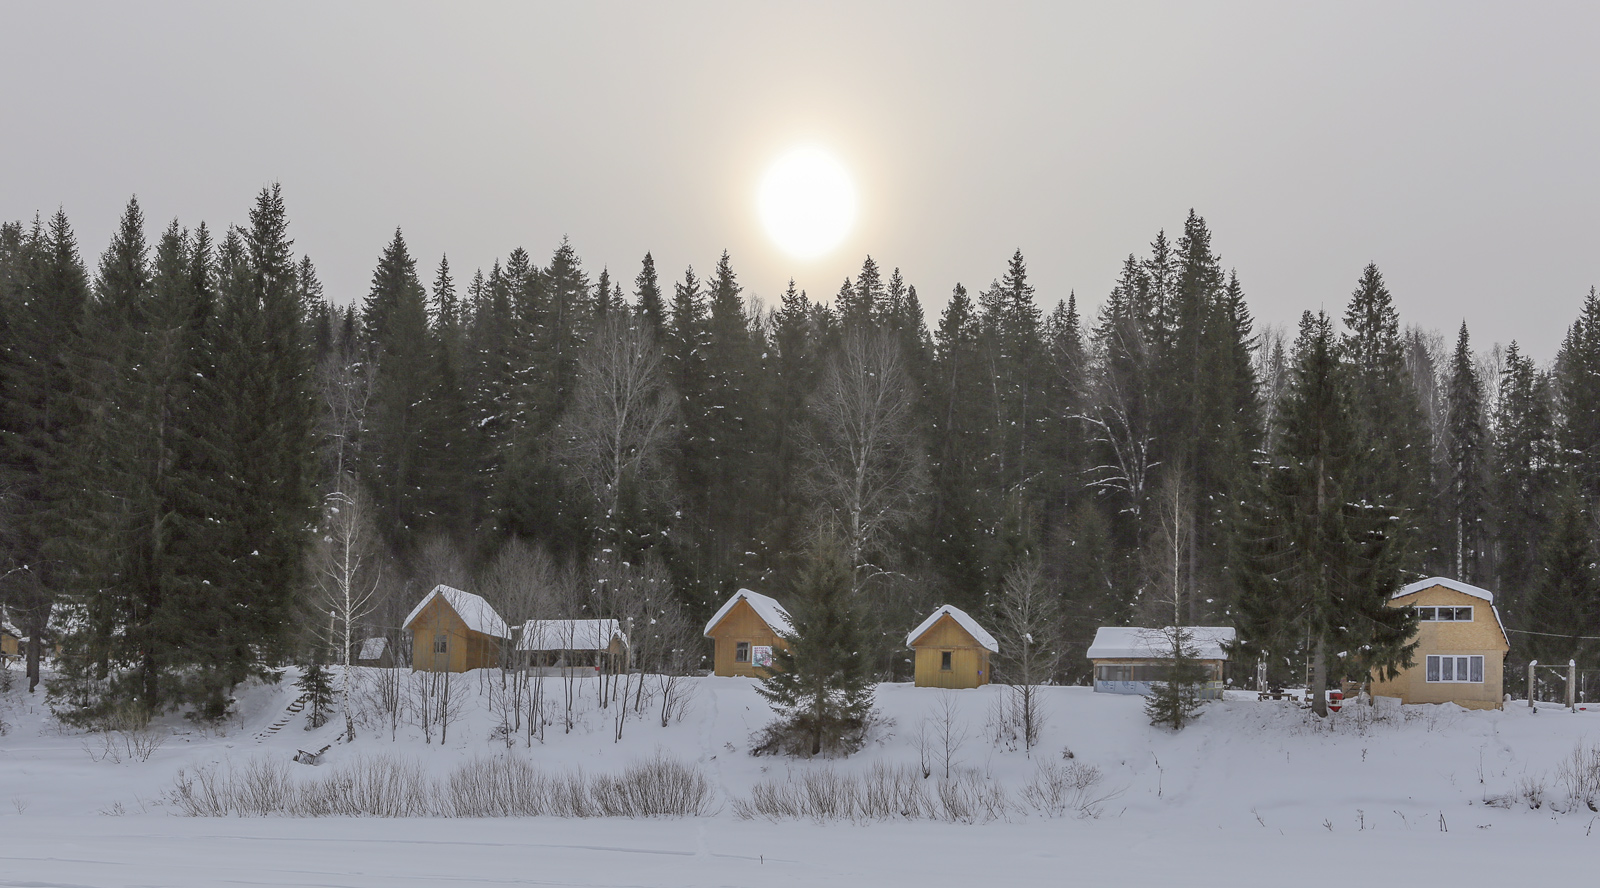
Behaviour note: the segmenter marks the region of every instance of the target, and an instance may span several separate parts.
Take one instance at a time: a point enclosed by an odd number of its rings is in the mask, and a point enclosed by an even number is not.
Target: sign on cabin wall
[[[770,667],[773,662],[773,650],[772,646],[760,645],[756,645],[751,647],[751,658],[752,664],[756,667]]]

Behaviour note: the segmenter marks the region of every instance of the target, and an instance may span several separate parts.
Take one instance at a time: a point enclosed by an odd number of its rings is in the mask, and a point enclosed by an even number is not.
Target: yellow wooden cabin
[[[713,675],[721,676],[763,677],[775,650],[789,647],[781,635],[794,633],[788,612],[774,599],[747,589],[741,589],[722,606],[706,625],[704,635],[714,641]]]
[[[963,689],[985,685],[991,682],[990,654],[998,653],[998,645],[994,638],[965,612],[953,606],[943,605],[907,635],[906,645],[914,650],[914,686]]]
[[[499,666],[502,646],[511,637],[506,623],[488,602],[480,596],[441,584],[433,589],[414,609],[403,623],[403,628],[412,632],[412,668],[419,671],[458,672]]]
[[[1505,656],[1509,650],[1508,638],[1493,602],[1492,592],[1448,578],[1434,577],[1405,586],[1391,598],[1390,606],[1416,608],[1419,617],[1414,664],[1390,681],[1374,674],[1370,686],[1371,695],[1398,698],[1403,703],[1454,703],[1467,709],[1501,709],[1504,701],[1503,673]]]

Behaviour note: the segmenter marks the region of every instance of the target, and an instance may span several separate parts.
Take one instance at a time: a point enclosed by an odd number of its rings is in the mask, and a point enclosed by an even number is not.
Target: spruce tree
[[[373,492],[376,509],[390,531],[392,541],[407,549],[422,531],[432,511],[429,498],[437,489],[429,459],[433,439],[441,430],[435,418],[439,366],[436,346],[429,331],[427,296],[402,233],[397,229],[378,262],[364,307],[363,325],[368,334],[370,353],[376,369],[368,437],[368,448],[361,474]]]
[[[863,620],[851,595],[853,570],[837,545],[826,540],[810,552],[796,568],[791,592],[793,631],[781,635],[788,645],[774,650],[774,661],[757,690],[772,707],[777,719],[767,730],[762,750],[812,756],[823,754],[848,754],[860,748],[873,705],[873,689],[866,652],[869,641],[862,629]]]
[[[641,264],[641,269],[635,280],[636,311],[645,325],[652,333],[658,343],[664,338],[667,325],[667,310],[663,298],[653,257],[648,251]]]
[[[6,586],[10,610],[31,642],[24,654],[30,693],[40,684],[40,660],[56,591],[68,583],[70,562],[60,543],[71,538],[65,526],[71,519],[70,502],[79,482],[70,459],[83,418],[74,382],[75,356],[83,354],[85,317],[90,298],[89,278],[79,255],[75,236],[64,212],[58,210],[46,224],[36,220],[21,241],[14,261],[6,310],[7,341],[3,367],[3,452],[11,493],[14,531]]]
[[[1479,583],[1484,581],[1483,572],[1487,474],[1487,431],[1484,425],[1483,392],[1470,342],[1467,326],[1462,322],[1446,391],[1448,407],[1449,516],[1453,529],[1455,575],[1464,582]]]
[[[1588,504],[1600,503],[1600,294],[1592,287],[1585,300],[1579,316],[1570,327],[1557,356],[1555,367],[1560,422],[1558,432],[1562,461],[1574,475],[1580,493]]]
[[[1393,301],[1377,265],[1367,265],[1344,315],[1346,331],[1341,341],[1344,362],[1351,368],[1353,431],[1361,451],[1349,493],[1356,499],[1398,511],[1412,529],[1403,543],[1405,563],[1412,568],[1420,566],[1422,555],[1414,528],[1430,496],[1432,448],[1429,433],[1406,362],[1406,351]]]
[[[1540,543],[1547,535],[1557,456],[1551,383],[1513,341],[1506,352],[1496,405],[1493,462],[1494,525],[1498,536],[1497,579],[1502,613],[1515,625],[1523,625],[1522,605],[1536,583]]]
[[[1408,609],[1389,608],[1388,601],[1401,584],[1395,512],[1356,499],[1362,453],[1354,434],[1355,421],[1349,372],[1339,361],[1331,320],[1323,313],[1303,315],[1293,360],[1292,381],[1279,410],[1280,440],[1251,509],[1252,525],[1241,566],[1240,627],[1245,650],[1276,663],[1302,656],[1309,660],[1309,688],[1317,715],[1326,715],[1325,690],[1338,678],[1363,679],[1374,670],[1391,677],[1410,664],[1415,645],[1415,615]]]

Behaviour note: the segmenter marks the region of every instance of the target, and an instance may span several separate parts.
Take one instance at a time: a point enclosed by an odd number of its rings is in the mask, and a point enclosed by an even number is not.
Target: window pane
[[[1456,681],[1467,682],[1469,678],[1469,657],[1457,657]]]
[[[1484,658],[1481,656],[1472,656],[1470,659],[1471,681],[1475,683],[1481,683],[1484,681],[1483,672]]]
[[[1416,610],[1419,621],[1432,621],[1435,617],[1435,609],[1431,607],[1418,607]]]
[[[1460,621],[1472,622],[1473,618],[1473,607],[1461,607],[1455,608],[1455,620]]]
[[[750,661],[750,644],[747,642],[736,642],[735,662],[746,663]]]
[[[1455,671],[1454,669],[1456,658],[1448,656],[1441,657],[1441,681],[1450,682],[1455,680]]]
[[[1436,682],[1440,680],[1440,665],[1438,656],[1430,655],[1426,659],[1426,681],[1431,682]]]
[[[941,671],[952,671],[952,652],[948,651],[941,652]]]

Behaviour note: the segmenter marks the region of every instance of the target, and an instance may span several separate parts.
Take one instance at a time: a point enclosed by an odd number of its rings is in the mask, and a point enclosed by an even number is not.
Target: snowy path
[[[439,820],[193,820],[167,817],[89,818],[7,817],[0,821],[0,886],[95,888],[159,885],[180,888],[221,885],[392,888],[396,886],[806,886],[936,886],[1003,882],[1016,885],[1106,884],[1121,888],[1182,884],[1185,888],[1279,886],[1347,888],[1358,873],[1382,873],[1384,884],[1483,886],[1530,884],[1565,873],[1562,884],[1582,884],[1580,859],[1594,859],[1581,823],[1517,837],[1515,853],[1487,850],[1478,830],[1303,833],[1263,840],[1259,832],[1139,829],[1120,824],[1067,821],[974,827],[933,824],[884,824],[867,827],[750,823],[720,819],[710,824],[707,854],[695,851],[702,822]]]

